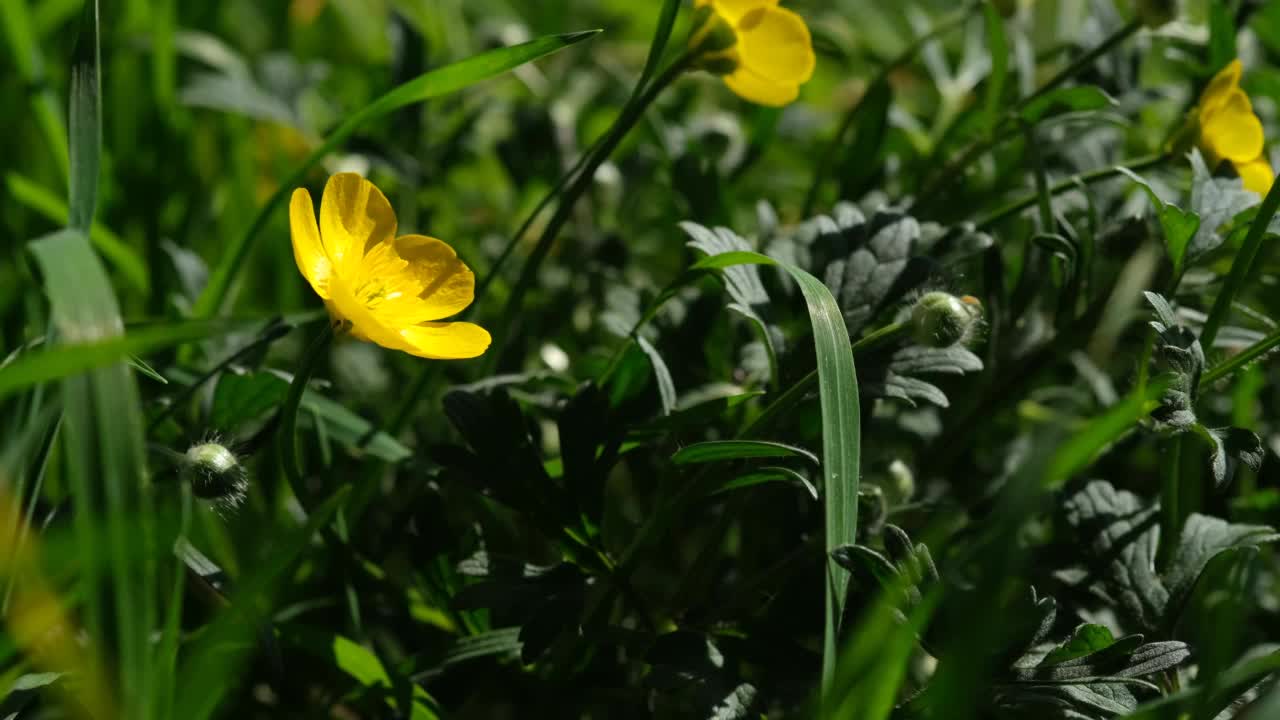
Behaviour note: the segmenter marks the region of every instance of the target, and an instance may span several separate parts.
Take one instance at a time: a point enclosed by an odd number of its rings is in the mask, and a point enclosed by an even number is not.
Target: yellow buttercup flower
[[[731,31],[733,38],[729,47],[709,54],[702,64],[710,69],[721,70],[726,84],[735,93],[746,100],[764,105],[778,107],[788,104],[798,97],[799,87],[811,78],[816,61],[809,29],[800,15],[778,6],[778,0],[695,0],[696,8],[709,7],[714,17],[703,30],[695,35],[694,44],[702,41],[711,30],[711,24],[721,23]]]
[[[334,174],[324,187],[318,225],[311,196],[306,189],[296,189],[291,199],[290,218],[293,249],[298,268],[325,303],[334,319],[349,327],[352,336],[423,358],[456,359],[476,357],[487,349],[491,341],[489,333],[477,325],[464,322],[437,322],[463,310],[474,300],[474,275],[449,245],[437,239],[419,235],[396,236],[397,220],[389,202],[378,188],[356,173]]]
[[[1249,98],[1239,85],[1242,72],[1242,63],[1238,59],[1233,61],[1213,78],[1203,92],[1196,113],[1199,129],[1199,145],[1212,168],[1224,160],[1230,161],[1243,181],[1245,188],[1260,194],[1266,194],[1274,181],[1274,173],[1264,153],[1264,137],[1261,121],[1253,111]]]

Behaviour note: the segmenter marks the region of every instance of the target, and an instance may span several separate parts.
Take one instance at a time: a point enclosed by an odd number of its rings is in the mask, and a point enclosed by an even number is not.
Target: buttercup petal
[[[778,0],[698,0],[696,6],[701,7],[710,4],[717,13],[732,24],[736,24],[741,17],[752,10],[765,7],[773,7],[778,4]]]
[[[1264,142],[1263,129],[1260,121],[1254,113],[1247,95],[1242,90],[1236,89],[1228,95],[1215,110],[1202,116],[1201,136],[1205,144],[1210,145],[1217,154],[1234,162],[1247,162],[1259,156],[1262,152]]]
[[[408,351],[408,345],[393,329],[384,324],[363,299],[358,296],[355,289],[346,278],[335,276],[330,284],[330,297],[327,305],[331,314],[351,324],[351,334],[359,339],[375,343],[389,349]]]
[[[462,322],[428,323],[401,329],[399,334],[409,347],[406,351],[414,355],[430,359],[463,359],[476,357],[484,353],[491,343],[491,336],[487,331],[475,324]]]
[[[1241,163],[1233,163],[1242,181],[1245,188],[1261,195],[1266,195],[1271,188],[1275,177],[1274,171],[1265,156],[1260,156],[1252,161]]]
[[[737,26],[739,40],[737,48],[742,63],[755,74],[779,84],[798,85],[808,81],[812,76],[816,62],[810,32],[802,17],[786,8],[766,7],[753,10],[742,17]]]
[[[332,262],[341,270],[351,260],[359,261],[366,250],[379,243],[393,241],[396,233],[396,218],[390,204],[381,191],[368,180],[355,173],[342,173],[331,176],[325,187],[320,210],[320,227],[323,244]]]
[[[1200,104],[1202,111],[1212,108],[1222,103],[1233,91],[1238,89],[1242,73],[1242,62],[1237,58],[1219,71],[1202,92]]]
[[[795,84],[777,83],[757,74],[744,65],[740,65],[736,71],[724,77],[724,82],[734,93],[751,102],[772,107],[782,107],[794,101],[799,96],[799,86]]]
[[[416,295],[420,300],[418,322],[436,320],[449,317],[465,309],[474,299],[475,278],[473,272],[457,255],[456,251],[449,245],[437,239],[421,235],[408,235],[398,238],[395,242],[397,253],[408,262],[408,272],[414,275],[422,290]]]
[[[328,285],[333,268],[322,244],[312,199],[307,189],[298,188],[292,195],[290,205],[290,222],[292,246],[296,263],[301,273],[320,297],[327,300],[329,296]]]

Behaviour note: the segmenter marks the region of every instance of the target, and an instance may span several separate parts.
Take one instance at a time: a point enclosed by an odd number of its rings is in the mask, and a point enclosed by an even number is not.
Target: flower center
[[[403,291],[390,289],[389,285],[383,278],[369,278],[358,287],[354,293],[357,299],[368,308],[374,309],[387,300],[393,300],[402,296]]]

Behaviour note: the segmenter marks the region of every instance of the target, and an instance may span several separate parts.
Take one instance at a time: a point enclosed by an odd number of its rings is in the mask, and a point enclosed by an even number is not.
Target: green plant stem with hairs
[[[334,337],[335,329],[332,322],[326,322],[324,328],[312,339],[303,355],[280,410],[280,423],[277,431],[280,456],[286,477],[297,500],[304,509],[310,512],[312,505],[302,483],[302,469],[298,460],[296,444],[296,426],[298,409],[308,382]]]

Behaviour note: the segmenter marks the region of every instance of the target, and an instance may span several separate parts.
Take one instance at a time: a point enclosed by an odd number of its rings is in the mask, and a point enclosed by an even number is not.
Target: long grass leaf
[[[135,376],[123,361],[63,380],[65,470],[74,501],[77,540],[86,558],[86,614],[90,631],[101,642],[110,637],[114,640],[111,650],[118,673],[117,687],[124,717],[151,718],[150,635],[153,627],[155,574],[145,469],[143,422]],[[108,342],[124,333],[118,306],[102,266],[82,231],[67,229],[31,243],[31,249],[44,277],[58,343]],[[139,544],[145,549],[141,560],[132,556]],[[109,615],[114,630],[106,632]],[[132,533],[142,534],[141,544]]]
[[[7,365],[0,367],[0,398],[40,383],[56,380],[121,361],[132,355],[140,355],[188,342],[206,339],[233,332],[248,330],[257,323],[220,321],[215,320],[172,323],[134,330],[127,334],[84,342],[58,344],[42,351],[25,353]]]
[[[850,339],[839,306],[827,287],[819,280],[804,270],[757,253],[735,252],[710,257],[701,262],[720,267],[744,263],[775,265],[790,274],[800,287],[807,304],[814,336],[819,378],[819,392],[823,432],[823,465],[827,560],[827,582],[822,681],[824,695],[831,685],[836,668],[836,644],[839,622],[844,610],[849,573],[830,558],[830,552],[839,547],[855,543],[860,465],[860,417],[859,396]]]

